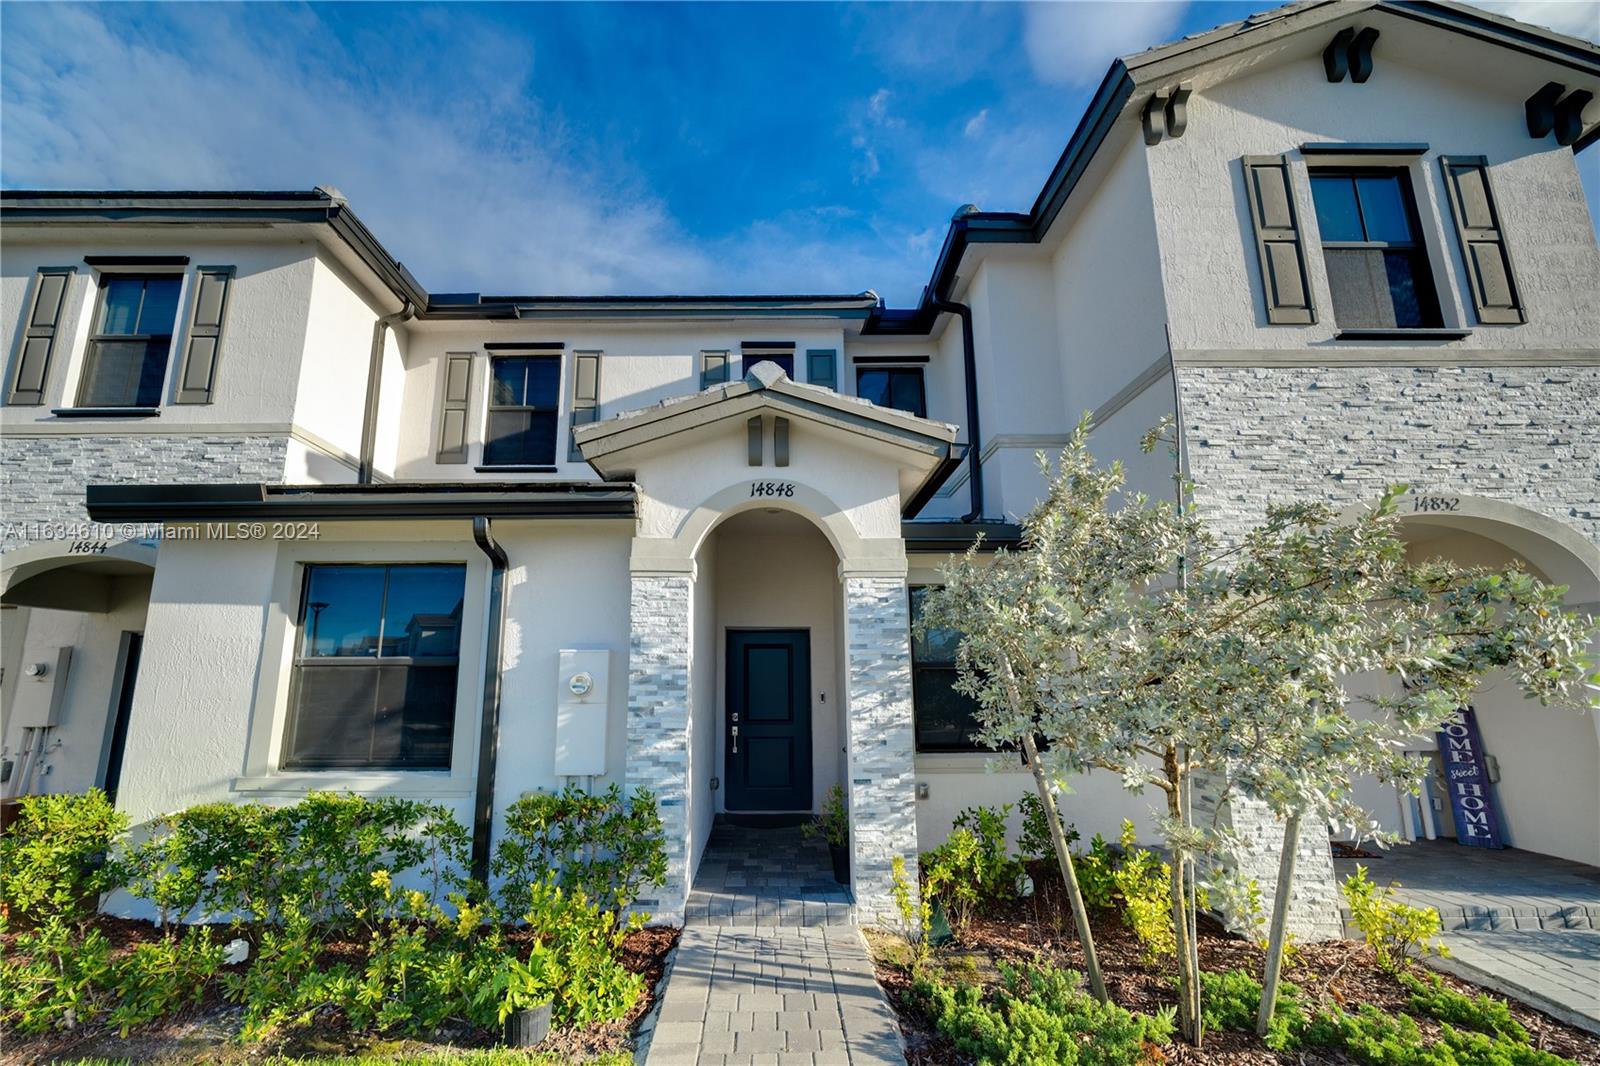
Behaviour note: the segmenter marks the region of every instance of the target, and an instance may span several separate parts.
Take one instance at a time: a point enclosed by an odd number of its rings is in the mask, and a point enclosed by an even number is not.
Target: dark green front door
[[[729,631],[727,637],[726,810],[738,812],[809,812],[812,808],[812,769],[808,632],[800,630]]]

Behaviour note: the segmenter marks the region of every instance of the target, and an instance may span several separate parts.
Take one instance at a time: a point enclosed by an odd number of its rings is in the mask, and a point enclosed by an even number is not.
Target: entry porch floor
[[[1358,864],[1366,867],[1371,880],[1380,885],[1398,881],[1397,895],[1412,905],[1434,907],[1439,910],[1444,931],[1479,930],[1600,929],[1600,868],[1522,850],[1462,847],[1451,840],[1421,840],[1384,849],[1368,846],[1373,858],[1335,858],[1334,863],[1340,879],[1350,876]]]
[[[721,927],[781,927],[847,925],[853,922],[853,898],[848,887],[834,880],[827,844],[819,837],[808,839],[799,827],[756,828],[718,822],[714,827],[690,893],[685,916],[685,926],[710,925]]]

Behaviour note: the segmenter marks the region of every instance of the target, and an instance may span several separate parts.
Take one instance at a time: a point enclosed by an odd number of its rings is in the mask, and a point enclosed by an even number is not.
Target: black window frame
[[[925,674],[936,673],[958,676],[959,672],[955,659],[926,661],[918,659],[915,635],[919,595],[940,587],[934,584],[907,584],[908,616],[912,630],[909,642],[911,662],[915,752],[919,754],[994,754],[995,750],[969,736],[965,744],[925,741],[923,733],[923,700],[926,689]],[[979,705],[976,699],[957,692],[950,686],[945,686],[947,691],[970,704],[974,731],[982,729],[977,717]]]
[[[863,399],[862,380],[864,376],[871,374],[888,374],[890,378],[888,392],[891,397],[894,393],[893,377],[897,375],[914,376],[918,382],[918,389],[921,402],[921,410],[909,410],[891,405],[879,405],[921,418],[927,418],[927,393],[925,368],[920,365],[869,365],[856,367],[856,396]]]
[[[488,379],[489,392],[485,424],[482,466],[501,468],[545,468],[554,469],[557,457],[556,443],[559,438],[563,369],[563,356],[559,353],[534,352],[492,353],[490,360]],[[518,458],[496,458],[492,452],[497,440],[493,435],[496,413],[502,414],[525,413],[531,422],[533,414],[547,414],[552,415],[548,454],[543,450],[531,457],[525,447]],[[526,364],[538,361],[547,361],[555,365],[556,371],[549,404],[528,403],[528,368],[523,368],[523,402],[519,404],[501,404],[496,402],[495,389],[497,364],[512,361]]]
[[[1342,178],[1351,180],[1358,219],[1366,236],[1367,223],[1356,178],[1369,177],[1396,178],[1411,239],[1405,242],[1367,239],[1359,241],[1331,240],[1321,234],[1321,243],[1335,322],[1343,328],[1439,329],[1443,327],[1442,307],[1431,254],[1427,246],[1411,170],[1408,166],[1397,164],[1360,166],[1314,165],[1308,167],[1313,214],[1318,216],[1320,236],[1321,220],[1316,197],[1318,179]],[[1331,251],[1406,252],[1412,264],[1412,283],[1417,299],[1420,322],[1415,325],[1400,325],[1339,321],[1339,301],[1327,255]]]
[[[87,343],[76,391],[76,405],[81,408],[130,408],[137,409],[159,407],[165,399],[179,317],[183,303],[184,273],[170,270],[147,270],[143,271],[102,271],[99,276],[92,331]],[[166,349],[162,362],[159,387],[154,397],[142,397],[136,393],[130,402],[112,402],[90,399],[89,395],[100,360],[102,344],[144,343],[148,345],[165,340]],[[134,317],[135,328],[140,325],[149,281],[156,280],[175,282],[178,288],[173,304],[173,317],[168,333],[109,333],[105,331],[109,291],[113,282],[134,279],[144,282],[140,296],[140,306]]]
[[[466,564],[456,561],[357,562],[332,560],[301,564],[300,601],[294,633],[294,644],[286,719],[278,769],[289,772],[350,771],[375,772],[450,772],[454,762],[461,660],[460,645],[465,618]],[[443,759],[411,762],[375,762],[370,755],[364,760],[353,757],[297,758],[295,749],[300,720],[304,668],[308,666],[346,670],[364,669],[377,672],[387,669],[449,669],[451,674],[448,736]],[[388,607],[390,573],[396,569],[421,568],[458,568],[462,581],[462,618],[457,623],[456,654],[452,656],[396,656],[383,654],[383,635]],[[314,570],[322,568],[371,568],[385,570],[383,595],[378,608],[378,639],[373,655],[308,655],[307,615],[310,610]],[[374,692],[375,704],[382,691],[381,679],[375,679]]]

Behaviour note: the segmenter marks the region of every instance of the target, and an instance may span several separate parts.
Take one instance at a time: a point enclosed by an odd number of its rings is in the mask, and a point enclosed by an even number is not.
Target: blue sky
[[[915,303],[953,209],[968,201],[996,211],[1028,208],[1112,57],[1274,6],[1270,3],[1081,3],[1054,4],[296,5],[4,4],[0,59],[0,179],[7,187],[146,188],[341,188],[370,227],[430,290],[501,293],[878,291],[897,307]],[[1600,3],[1485,4],[1590,38],[1600,35]],[[1600,150],[1583,155],[1592,213],[1600,214]]]

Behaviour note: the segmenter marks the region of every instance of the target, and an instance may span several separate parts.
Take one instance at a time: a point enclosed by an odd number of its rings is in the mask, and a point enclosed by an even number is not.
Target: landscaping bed
[[[244,1006],[226,1001],[214,986],[201,999],[155,1022],[135,1027],[124,1037],[112,1026],[96,1023],[36,1035],[0,1034],[0,1063],[73,1063],[256,1064],[344,1061],[487,1064],[510,1063],[576,1063],[621,1064],[631,1062],[632,1034],[638,1023],[655,1005],[656,990],[681,931],[673,927],[650,927],[629,932],[621,950],[622,966],[643,979],[643,992],[624,1018],[553,1031],[535,1054],[511,1049],[494,1050],[501,1033],[460,1022],[448,1023],[425,1039],[397,1039],[352,1030],[334,1010],[322,1011],[312,1023],[252,1044],[240,1041]],[[94,925],[112,942],[114,954],[123,956],[139,944],[157,942],[163,934],[148,922],[101,916]],[[325,962],[361,962],[365,953],[357,943],[332,943]],[[527,930],[507,929],[507,942],[517,944],[529,937]],[[0,935],[0,952],[10,953],[15,934]],[[228,969],[238,972],[248,969],[249,962]]]
[[[992,904],[973,916],[951,942],[934,950],[917,975],[955,985],[975,983],[990,993],[1001,985],[1001,966],[1043,963],[1081,973],[1085,964],[1064,892],[1050,864],[1035,862],[1028,865],[1038,889],[1032,898]],[[1371,948],[1355,940],[1298,945],[1285,967],[1284,978],[1298,988],[1297,999],[1307,1014],[1332,1007],[1353,1014],[1363,1005],[1414,1019],[1426,1045],[1435,1044],[1444,1033],[1440,1021],[1412,1008],[1412,992],[1395,976],[1381,969]],[[1115,907],[1096,910],[1091,919],[1099,962],[1111,1000],[1128,1010],[1151,1016],[1178,1003],[1170,958],[1150,961],[1144,947]],[[938,1027],[913,987],[913,951],[900,934],[883,930],[868,930],[879,980],[899,1015],[910,1063],[925,1066],[971,1062]],[[1268,1048],[1253,1032],[1210,1028],[1200,1049],[1175,1041],[1147,1049],[1149,1062],[1231,1065],[1250,1063],[1351,1063],[1368,1061],[1343,1049],[1306,1046],[1279,1053]],[[1524,1005],[1489,993],[1489,999],[1507,1004],[1510,1016],[1527,1031],[1526,1045],[1578,1063],[1600,1063],[1600,1039],[1556,1021]],[[1202,915],[1198,934],[1201,968],[1210,975],[1240,970],[1260,979],[1264,952]],[[1448,975],[1436,975],[1445,987],[1473,997],[1484,990]],[[1411,980],[1433,981],[1435,975],[1414,963],[1406,973]],[[1387,1061],[1441,1063],[1451,1060],[1396,1057]]]

